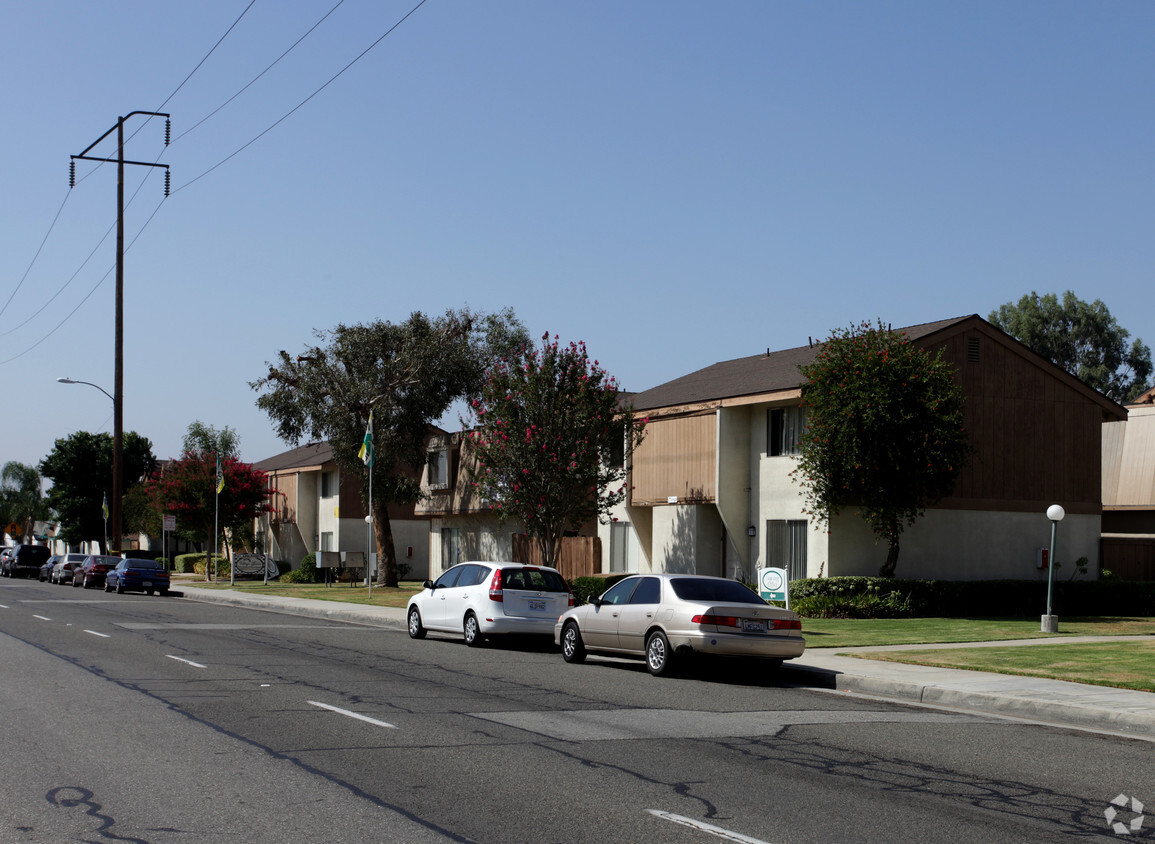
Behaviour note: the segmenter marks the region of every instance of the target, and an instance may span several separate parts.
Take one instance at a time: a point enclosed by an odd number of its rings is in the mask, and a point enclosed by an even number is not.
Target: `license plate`
[[[748,633],[756,633],[765,634],[767,630],[765,622],[753,620],[745,619],[743,621],[743,632]]]
[[[150,581],[143,581],[142,585],[143,585],[144,588],[148,588],[152,587],[152,582]]]
[[[546,608],[546,602],[542,600],[530,600],[528,603],[530,611],[544,611]]]

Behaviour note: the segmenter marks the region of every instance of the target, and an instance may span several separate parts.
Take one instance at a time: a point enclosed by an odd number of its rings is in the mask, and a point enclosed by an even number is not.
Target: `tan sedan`
[[[800,618],[795,612],[772,606],[743,584],[722,578],[677,574],[644,574],[623,579],[589,603],[561,614],[553,633],[566,662],[578,663],[591,653],[644,658],[651,675],[668,675],[679,657],[694,654],[764,658],[776,668],[784,660],[801,656],[805,649]]]

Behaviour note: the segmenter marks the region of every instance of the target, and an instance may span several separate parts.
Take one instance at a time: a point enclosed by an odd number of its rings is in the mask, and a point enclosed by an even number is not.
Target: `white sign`
[[[163,531],[175,531],[176,527],[176,519],[175,515],[164,515],[162,520],[163,522]]]
[[[787,571],[781,568],[759,568],[757,572],[758,576],[759,594],[765,601],[784,601],[789,607],[789,595]]]

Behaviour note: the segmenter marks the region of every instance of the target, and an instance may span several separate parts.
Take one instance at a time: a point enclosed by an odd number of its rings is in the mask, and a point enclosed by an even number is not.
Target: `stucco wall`
[[[1046,571],[1036,567],[1037,548],[1049,548],[1051,524],[1044,514],[943,510],[929,510],[924,518],[902,533],[896,576],[904,578],[964,580],[995,579],[1046,579]],[[830,575],[876,575],[886,556],[887,549],[884,543],[874,543],[873,536],[861,518],[849,511],[831,521],[830,560],[826,573]],[[1084,555],[1090,563],[1087,575],[1097,577],[1099,566],[1100,517],[1084,515],[1068,515],[1057,527],[1056,557],[1062,565],[1054,574],[1057,579],[1068,579],[1073,572],[1073,562]]]

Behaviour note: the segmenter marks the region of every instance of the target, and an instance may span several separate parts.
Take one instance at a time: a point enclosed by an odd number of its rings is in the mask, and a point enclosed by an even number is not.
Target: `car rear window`
[[[556,592],[569,592],[568,588],[564,580],[559,573],[553,570],[530,568],[523,569],[502,569],[502,583],[503,589]]]
[[[675,578],[670,581],[675,594],[682,600],[707,602],[742,603],[765,605],[766,603],[761,597],[739,582],[720,579],[687,578]]]
[[[133,559],[128,561],[128,565],[132,568],[139,569],[160,569],[161,567],[156,561],[144,559]]]

